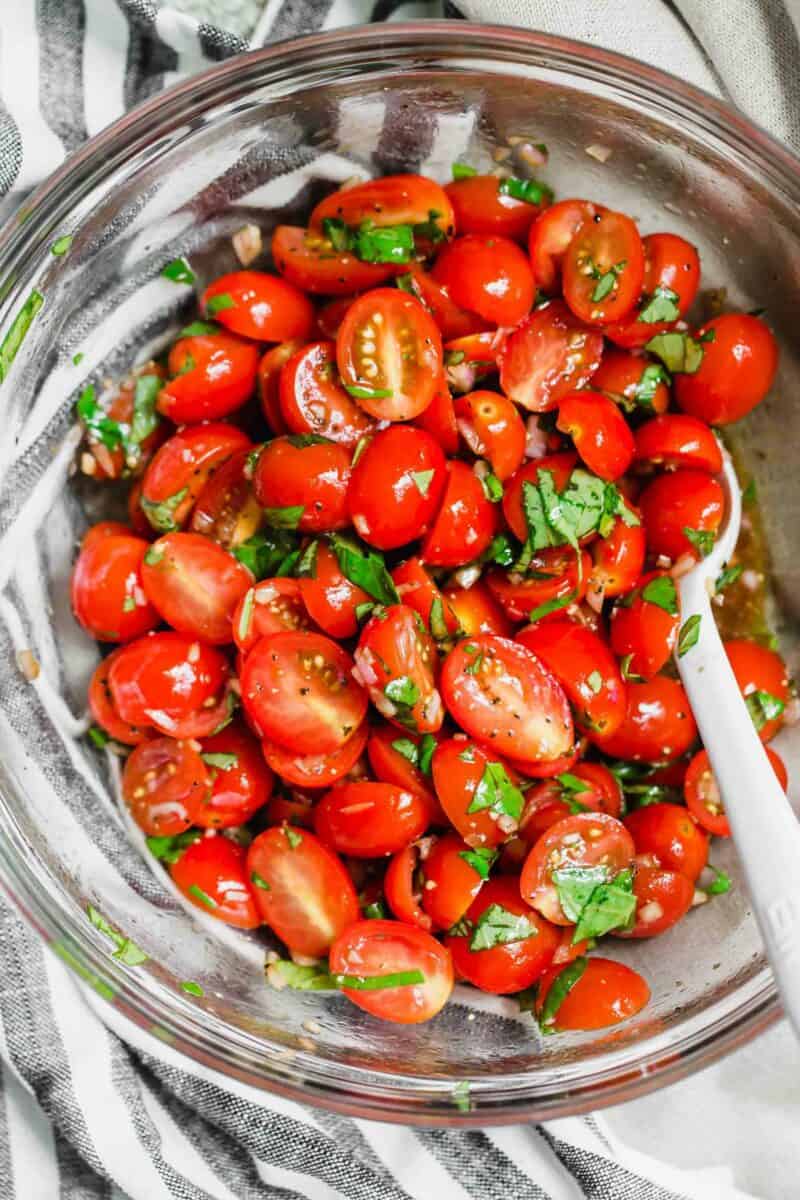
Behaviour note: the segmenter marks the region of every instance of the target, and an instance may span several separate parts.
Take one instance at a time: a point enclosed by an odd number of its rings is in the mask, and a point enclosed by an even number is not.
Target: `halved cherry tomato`
[[[254,391],[259,353],[255,346],[229,333],[196,335],[179,339],[170,350],[168,365],[171,377],[159,392],[157,406],[160,412],[178,424],[192,424],[226,417],[240,407]]]
[[[448,456],[458,454],[459,444],[459,435],[455,416],[453,400],[444,375],[435,390],[431,401],[425,410],[414,419],[414,425],[433,436]]]
[[[317,331],[322,338],[335,342],[341,323],[354,298],[353,296],[344,296],[325,302],[316,312]]]
[[[416,417],[429,405],[440,382],[443,368],[441,336],[432,318],[419,302],[402,291],[385,288],[369,292],[355,300],[343,320],[336,341],[337,362],[343,385],[366,412],[381,420],[404,421]]]
[[[270,430],[275,435],[283,435],[289,432],[281,409],[280,398],[280,378],[282,369],[286,362],[306,344],[300,339],[293,339],[274,346],[267,350],[259,362],[258,373],[258,391],[263,414]]]
[[[672,234],[656,233],[644,237],[645,271],[643,285],[643,297],[637,311],[625,320],[607,327],[605,335],[619,345],[628,348],[642,347],[654,336],[673,327],[676,319],[685,316],[696,295],[700,278],[700,263],[696,248],[684,239]],[[651,308],[653,302],[661,300],[660,308],[669,315],[666,320],[641,320],[644,315],[658,315]]]
[[[404,289],[416,298],[431,315],[444,340],[463,337],[485,330],[487,322],[475,313],[461,307],[451,299],[448,288],[438,281],[418,263],[411,263],[402,279]]]
[[[634,860],[633,894],[636,898],[636,909],[633,927],[611,931],[615,936],[636,939],[655,936],[664,932],[678,922],[690,909],[694,896],[694,882],[682,873],[661,868],[652,855],[643,855]]]
[[[566,695],[557,680],[527,648],[509,640],[489,635],[480,635],[462,641],[448,655],[442,667],[441,684],[444,701],[454,718],[468,734],[495,748],[499,754],[510,754],[517,760],[537,762],[556,759],[568,753],[573,746],[573,722]]]
[[[240,675],[242,701],[249,718],[259,735],[301,755],[330,753],[344,744],[360,725],[365,715],[368,702],[366,693],[352,677],[353,660],[342,647],[323,635],[307,631],[274,633],[260,640],[247,655]]]
[[[447,465],[448,476],[446,486],[437,516],[422,541],[419,554],[423,562],[435,567],[455,567],[463,565],[479,557],[491,542],[498,525],[496,506],[487,498],[482,484],[471,468],[461,460],[450,460]]]
[[[537,622],[516,634],[516,641],[528,649],[552,672],[563,688],[575,711],[577,722],[586,730],[602,736],[612,735],[621,725],[626,715],[626,689],[618,666],[605,641],[589,629],[568,620],[555,620],[551,622]]]
[[[636,463],[647,462],[666,467],[704,470],[715,476],[722,470],[722,453],[714,434],[706,423],[689,415],[677,413],[659,415],[638,428],[635,437],[635,459]]]
[[[587,328],[579,322],[560,299],[537,308],[506,340],[499,356],[500,380],[502,389],[509,398],[529,411],[542,412],[555,408],[563,395],[588,383],[600,363],[604,343],[600,333]]]
[[[231,621],[232,638],[239,650],[247,654],[261,638],[275,633],[310,629],[310,622],[301,590],[301,581],[283,577],[277,577],[263,580],[248,589],[240,598],[234,610]]]
[[[644,279],[645,261],[642,241],[634,222],[627,215],[603,209],[581,225],[567,248],[563,261],[563,292],[565,301],[578,318],[592,325],[621,320],[632,309],[640,294]]]
[[[354,655],[358,677],[362,681],[378,711],[395,724],[419,733],[434,732],[441,727],[444,715],[441,698],[436,687],[434,673],[437,661],[435,644],[412,608],[401,604],[381,609],[370,618],[363,628]]]
[[[445,287],[457,305],[499,326],[514,326],[529,313],[534,301],[535,286],[528,258],[515,242],[501,236],[467,235],[456,239],[440,252],[432,269],[432,278]]]
[[[427,797],[421,793],[378,782],[340,783],[324,796],[315,808],[314,821],[316,832],[323,842],[341,853],[360,858],[371,858],[396,853],[425,832],[430,821],[431,811]]]
[[[198,750],[188,741],[158,736],[142,743],[133,750],[126,760],[122,778],[122,794],[131,816],[142,831],[149,836],[174,836],[191,827],[193,810],[210,797],[212,777]]]
[[[296,953],[315,958],[325,956],[338,936],[358,919],[359,911],[355,888],[341,860],[311,832],[294,830],[289,824],[266,830],[255,838],[247,853],[246,870],[261,917],[287,946]]]
[[[608,481],[616,480],[627,471],[634,457],[635,446],[633,434],[616,404],[601,392],[583,389],[570,392],[559,401],[557,428],[571,437],[580,457],[590,471]]]
[[[140,441],[114,444],[113,448],[106,445],[100,436],[90,427],[85,431],[85,442],[87,450],[94,460],[90,472],[93,479],[118,479],[127,475],[140,475],[155,451],[166,436],[166,428],[163,422],[158,422],[155,428]],[[150,388],[148,377],[153,376],[162,381],[166,374],[165,370],[153,361],[132,371],[109,396],[105,392],[98,397],[98,404],[108,418],[118,424],[132,426],[135,398],[139,387]]]
[[[695,819],[709,834],[722,837],[731,837],[731,831],[725,812],[724,804],[706,750],[700,750],[692,759],[687,769],[683,786],[685,800],[690,813]],[[771,747],[765,747],[765,751],[776,776],[783,789],[787,791],[788,777],[784,763]]]
[[[505,489],[502,505],[505,518],[512,531],[520,541],[525,541],[529,535],[523,505],[524,483],[538,484],[540,472],[550,472],[556,492],[560,493],[566,487],[573,469],[578,459],[572,450],[560,453],[549,455],[524,463],[509,481]]]
[[[452,235],[454,224],[452,207],[444,189],[429,178],[410,173],[390,175],[369,180],[334,191],[317,204],[311,214],[309,225],[312,230],[321,230],[325,219],[339,220],[350,226],[357,226],[366,220],[379,227],[402,224],[418,225],[432,220],[445,235]]]
[[[445,456],[435,438],[420,429],[405,425],[396,425],[377,433],[358,458],[352,474],[348,492],[348,505],[351,522],[360,536],[372,545],[385,550],[404,545],[424,532],[437,513],[447,482]]]
[[[520,575],[513,571],[508,572],[494,568],[484,577],[487,587],[513,621],[536,619],[549,621],[562,619],[570,604],[579,603],[585,595],[590,561],[588,554],[583,550],[579,561],[571,548],[549,547],[536,554],[530,562],[528,575]],[[556,601],[563,602],[550,613],[546,612],[540,617],[534,616],[541,608],[550,608]]]
[[[437,640],[443,640],[458,633],[461,627],[449,604],[418,557],[413,557],[400,564],[391,572],[400,600],[419,614],[427,628]]]
[[[541,979],[536,1004],[536,1011],[542,1026],[550,1032],[563,1031],[590,1031],[615,1025],[636,1015],[650,1000],[650,990],[643,977],[623,963],[599,957],[578,960],[549,972]],[[547,1014],[550,993],[555,987],[567,991],[552,1017],[548,1019]],[[581,972],[578,964],[585,964]]]
[[[778,349],[774,336],[760,318],[745,314],[730,313],[720,316],[706,323],[695,336],[703,342],[703,358],[696,373],[675,375],[675,400],[682,411],[715,425],[725,425],[741,419],[762,401],[770,389],[777,369]]]
[[[356,923],[341,934],[330,950],[330,970],[346,979],[341,985],[343,994],[360,1008],[375,1016],[402,1024],[418,1023],[432,1018],[443,1008],[450,996],[454,981],[450,953],[426,931],[401,922],[380,920],[364,920]],[[358,988],[358,982],[381,976],[401,975],[418,971],[423,977],[423,982],[389,986]],[[352,979],[355,986],[347,987],[347,979]]]
[[[226,423],[209,423],[182,428],[163,444],[150,462],[143,479],[140,505],[153,529],[159,532],[170,532],[183,526],[187,521],[195,501],[201,493],[213,472],[237,451],[251,448],[250,440],[240,429]]]
[[[481,579],[468,588],[453,586],[445,588],[443,595],[463,634],[469,636],[481,633],[495,634],[501,637],[510,637],[512,628],[511,623],[490,589]]]
[[[630,591],[640,576],[644,565],[646,550],[646,536],[643,524],[629,525],[618,517],[608,537],[595,539],[591,548],[593,563],[587,586],[587,595],[593,608],[600,610],[604,599],[618,596]],[[638,518],[638,511],[629,505]]]
[[[187,802],[192,824],[200,827],[221,829],[246,824],[269,799],[273,786],[273,776],[262,755],[259,743],[241,723],[235,723],[202,741],[201,757],[208,769],[211,781],[208,792],[195,791]]]
[[[650,572],[642,577],[636,591],[615,606],[611,616],[610,633],[611,648],[618,658],[627,660],[626,675],[650,680],[665,666],[674,651],[680,622],[678,594],[672,576],[663,572]]]
[[[297,438],[290,436],[276,438],[267,444],[259,455],[253,481],[256,498],[267,511],[268,523],[299,528],[303,532],[320,532],[339,529],[347,525],[346,499],[350,475],[350,455],[344,447],[326,440],[306,440],[301,436]]]
[[[654,855],[659,865],[669,870],[681,873],[694,882],[705,867],[708,856],[709,837],[682,805],[659,802],[633,811],[625,819],[625,825],[635,844],[637,854],[647,854]]]
[[[473,926],[469,933],[448,936],[445,943],[452,953],[454,965],[459,974],[481,990],[496,994],[514,993],[529,987],[539,979],[550,965],[559,942],[559,931],[520,898],[518,882],[511,878],[498,878],[485,884],[467,911],[467,919]],[[493,916],[503,916],[507,923],[506,914],[525,920],[520,922],[524,935],[514,940],[493,939],[491,920]],[[472,950],[471,943],[480,935],[482,919],[486,924],[489,946]],[[509,928],[503,928],[503,937],[509,936]]]
[[[116,710],[109,683],[109,672],[120,652],[119,648],[103,659],[95,669],[89,684],[88,695],[88,705],[94,722],[115,741],[125,745],[137,745],[149,738],[153,734],[148,726],[135,726],[123,721]]]
[[[525,860],[520,881],[520,889],[523,899],[556,925],[572,924],[562,909],[556,884],[553,879],[553,872],[566,868],[591,867],[600,864],[607,867],[610,877],[631,865],[634,854],[634,840],[623,824],[615,818],[603,813],[588,812],[571,815],[554,825],[536,842]]]
[[[422,739],[418,735],[399,730],[395,726],[384,724],[371,730],[367,750],[369,762],[375,775],[380,781],[394,785],[402,789],[420,792],[429,800],[434,820],[437,824],[440,813],[437,801],[432,789],[429,762],[424,772],[419,765]]]
[[[500,480],[505,480],[514,473],[523,461],[527,437],[525,427],[514,405],[504,395],[488,391],[475,391],[459,398],[455,405],[455,413],[458,429],[470,449],[476,456],[488,459],[493,472]]]
[[[790,698],[788,671],[779,653],[748,639],[733,639],[725,642],[725,649],[741,692],[748,704],[754,724],[763,742],[768,742],[777,734],[783,723],[783,711]]]
[[[532,223],[547,204],[546,192],[538,204],[518,199],[509,193],[500,190],[501,179],[491,175],[475,175],[449,183],[445,189],[453,208],[458,234],[473,234],[485,236],[497,235],[516,240],[526,239]]]
[[[634,405],[643,412],[664,413],[669,405],[670,393],[668,387],[669,378],[664,368],[641,354],[628,353],[621,350],[607,349],[599,367],[592,377],[593,389],[604,392],[627,406]]]
[[[697,729],[685,691],[677,680],[658,675],[646,682],[628,682],[627,687],[627,713],[624,721],[612,735],[603,737],[593,732],[590,737],[605,753],[613,757],[655,763],[679,757],[689,750],[697,738]]]
[[[85,539],[71,576],[70,593],[72,609],[77,620],[97,640],[107,642],[126,642],[143,635],[159,623],[160,617],[142,586],[142,564],[149,545],[144,539],[134,536],[123,528],[123,533],[112,532]]]
[[[431,918],[421,909],[421,883],[419,865],[420,853],[418,845],[412,843],[404,847],[392,857],[384,877],[383,887],[386,900],[391,912],[398,920],[428,931],[432,928]]]
[[[712,542],[724,516],[724,496],[720,483],[705,471],[681,469],[657,476],[638,497],[650,552],[657,557],[663,555],[674,561],[685,554],[701,557],[697,546],[686,533],[687,528],[697,534],[710,534]]]
[[[554,294],[559,286],[564,255],[578,230],[584,222],[593,218],[600,209],[591,202],[579,199],[567,199],[554,204],[538,216],[531,226],[528,241],[528,247],[536,286],[547,294]]]
[[[360,438],[374,429],[375,423],[349,394],[338,380],[334,342],[319,341],[304,345],[291,356],[281,369],[279,387],[280,407],[285,426],[291,433],[319,435],[349,448],[355,446]]]
[[[372,597],[342,574],[337,557],[331,548],[323,542],[318,542],[313,576],[303,577],[298,581],[301,597],[309,616],[325,633],[334,638],[347,638],[355,635],[358,629],[357,607],[370,601]]]
[[[154,725],[166,734],[192,737],[180,729],[181,722],[201,709],[213,709],[223,691],[228,675],[228,664],[221,652],[185,634],[170,631],[152,633],[124,646],[114,658],[109,670],[108,680],[113,706],[123,720],[135,726]]]
[[[231,620],[237,604],[252,585],[252,576],[249,570],[231,554],[216,543],[198,533],[174,532],[162,536],[147,549],[142,566],[142,585],[149,601],[164,620],[179,632],[191,635],[213,644],[225,644],[233,639]]]
[[[296,286],[279,277],[255,270],[240,270],[218,277],[205,289],[200,303],[204,311],[231,332],[245,337],[268,342],[284,342],[291,339],[309,339],[314,325],[314,311],[311,302]]]
[[[234,454],[214,472],[199,495],[192,514],[190,526],[194,532],[210,538],[226,549],[232,549],[256,534],[263,520],[263,513],[254,496],[250,474],[250,450],[241,450]]]
[[[276,270],[293,285],[309,293],[336,296],[347,296],[380,286],[397,270],[393,264],[373,264],[361,261],[349,252],[337,252],[329,240],[318,233],[294,226],[280,225],[274,229],[271,248]]]
[[[264,758],[273,771],[289,784],[312,790],[330,787],[352,771],[364,750],[369,730],[365,720],[344,744],[330,754],[320,754],[298,755],[272,742],[262,740],[261,747]]]
[[[525,806],[520,823],[519,836],[528,848],[554,825],[577,811],[585,810],[604,813],[619,819],[622,813],[622,789],[616,778],[605,765],[594,762],[579,762],[562,775],[539,784],[526,793]],[[585,784],[582,791],[579,783]]]
[[[432,766],[433,780],[437,796],[448,819],[467,844],[474,847],[490,847],[499,845],[516,830],[517,822],[508,804],[490,802],[484,805],[482,795],[475,795],[484,778],[504,774],[515,788],[516,773],[507,770],[499,755],[494,757],[489,747],[473,744],[460,733],[452,738],[439,743],[433,755]]]
[[[488,877],[494,854],[489,848],[477,852],[455,835],[449,834],[435,839],[423,863],[424,885],[421,894],[421,905],[428,920],[438,930],[448,930],[463,917]]]
[[[175,884],[193,905],[227,924],[243,929],[256,929],[262,922],[246,872],[246,851],[244,847],[223,836],[206,836],[190,845],[178,860],[170,866],[170,873]]]

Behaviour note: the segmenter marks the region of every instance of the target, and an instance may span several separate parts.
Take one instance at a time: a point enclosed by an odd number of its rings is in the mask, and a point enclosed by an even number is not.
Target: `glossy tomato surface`
[[[439,1012],[449,998],[454,984],[453,965],[449,951],[424,930],[399,922],[369,919],[350,926],[335,942],[330,951],[330,970],[344,978],[339,982],[343,992],[353,1003],[371,1014],[401,1024],[411,1024],[428,1020]],[[394,986],[391,981],[393,976],[400,979]],[[404,982],[409,975],[415,982]],[[366,981],[372,981],[372,986],[364,986]]]

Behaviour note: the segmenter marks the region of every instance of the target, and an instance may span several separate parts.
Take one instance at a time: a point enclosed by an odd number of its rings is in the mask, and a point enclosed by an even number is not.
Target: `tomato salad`
[[[125,756],[121,791],[130,814],[190,905],[241,930],[268,927],[285,949],[268,953],[268,978],[275,987],[335,989],[373,1016],[410,1024],[434,1017],[458,980],[495,995],[518,994],[545,1032],[595,1029],[627,1019],[648,1003],[648,982],[596,946],[662,934],[730,882],[708,865],[711,838],[730,835],[721,799],[673,661],[697,642],[697,626],[682,621],[675,579],[710,550],[723,517],[720,446],[712,429],[740,419],[767,395],[777,366],[776,340],[760,317],[727,311],[697,326],[688,319],[701,279],[697,250],[666,231],[642,236],[631,217],[584,198],[560,200],[535,179],[484,175],[457,163],[449,186],[412,174],[348,185],[319,202],[304,227],[277,226],[271,239],[272,270],[240,269],[212,281],[199,297],[199,312],[161,359],[139,367],[108,396],[84,389],[77,407],[86,432],[81,467],[97,481],[129,481],[129,522],[103,521],[85,534],[72,577],[72,607],[81,626],[108,648],[89,686],[94,741]],[[726,648],[763,741],[780,729],[790,692],[785,668],[772,646],[739,637]],[[165,267],[167,278],[194,283],[190,265],[181,259]],[[734,560],[716,583],[721,595],[743,570]]]

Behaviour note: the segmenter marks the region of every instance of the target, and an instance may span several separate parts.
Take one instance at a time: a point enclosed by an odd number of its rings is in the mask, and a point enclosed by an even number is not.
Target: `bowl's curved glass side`
[[[9,663],[20,649],[32,647],[42,672],[33,685],[13,670],[0,677],[0,872],[23,910],[112,995],[121,1010],[203,1060],[258,1084],[375,1115],[442,1119],[454,1083],[470,1077],[479,1120],[559,1113],[614,1102],[721,1052],[775,1015],[774,995],[741,887],[655,942],[610,949],[643,970],[653,989],[653,1003],[641,1016],[608,1036],[576,1035],[541,1040],[514,1002],[464,994],[431,1024],[410,1030],[378,1025],[340,997],[300,996],[269,990],[261,972],[262,945],[182,907],[110,801],[116,762],[103,763],[78,735],[86,682],[97,655],[69,614],[67,582],[76,539],[97,505],[96,489],[78,480],[65,488],[76,446],[71,407],[83,386],[101,387],[145,347],[150,353],[189,311],[193,290],[160,277],[162,264],[182,254],[190,258],[200,283],[235,264],[229,235],[254,219],[266,234],[278,220],[299,220],[322,189],[359,173],[408,168],[447,178],[455,157],[489,167],[497,144],[522,133],[550,146],[548,176],[563,194],[585,193],[637,215],[644,231],[672,228],[699,244],[708,285],[727,284],[733,303],[758,307],[768,280],[770,317],[785,341],[791,337],[800,255],[798,188],[782,158],[749,161],[734,138],[697,108],[676,119],[677,101],[626,77],[617,59],[601,54],[571,63],[553,40],[497,35],[452,46],[426,26],[421,34],[401,30],[366,57],[362,35],[314,40],[323,48],[299,51],[292,71],[271,55],[253,56],[159,102],[150,137],[132,116],[107,150],[106,169],[87,152],[72,177],[64,171],[21,229],[0,236],[0,253],[14,277],[0,306],[1,330],[35,287],[44,297],[0,394],[5,406],[0,451],[0,649]],[[760,443],[770,445],[769,470],[751,454],[747,459],[776,509],[781,489],[800,505],[789,442],[777,429],[792,419],[789,399],[797,365],[788,344],[776,399],[752,422]],[[84,917],[87,902],[139,944],[151,960],[132,970],[104,958],[110,948]],[[793,589],[791,535],[774,542],[781,597]],[[48,246],[63,233],[75,234],[68,256],[52,257]],[[179,988],[186,978],[201,983],[205,996],[192,1001]],[[735,856],[725,845],[718,861],[737,878]],[[585,151],[598,143],[611,153],[603,164]]]

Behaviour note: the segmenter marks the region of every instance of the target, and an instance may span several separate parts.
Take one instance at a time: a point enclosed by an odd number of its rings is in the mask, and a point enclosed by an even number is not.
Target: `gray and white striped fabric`
[[[619,1144],[600,1117],[576,1118],[539,1126],[468,1132],[416,1131],[335,1116],[261,1094],[213,1075],[123,1023],[121,1017],[81,988],[9,906],[0,905],[0,1197],[4,1200],[167,1200],[261,1200],[429,1200],[580,1200],[747,1200],[724,1169],[685,1171],[649,1160]],[[149,0],[0,0],[0,193],[6,213],[74,148],[136,102],[213,61],[278,38],[354,22],[442,15],[441,4],[395,0],[184,0],[161,7]],[[461,7],[472,17],[530,15],[530,22],[574,34],[580,27],[557,25],[554,12],[571,4],[464,0]],[[694,37],[682,30],[685,72],[698,82],[726,87]],[[672,7],[648,0],[649,13],[661,8],[664,34],[680,27]],[[792,140],[797,113],[776,106],[787,122],[779,131]],[[109,862],[117,864],[110,846],[103,846]],[[773,15],[781,6],[764,2]]]

